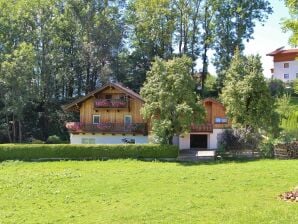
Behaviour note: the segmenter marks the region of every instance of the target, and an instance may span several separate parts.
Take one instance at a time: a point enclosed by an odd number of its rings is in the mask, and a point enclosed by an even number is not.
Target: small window
[[[226,117],[222,118],[220,117],[216,117],[215,119],[215,123],[218,124],[223,124],[228,123],[228,119]]]
[[[289,68],[289,63],[284,63],[284,68]]]
[[[289,74],[284,74],[284,79],[289,79]]]
[[[130,115],[125,115],[124,118],[124,124],[127,125],[132,124],[132,116]]]
[[[298,78],[298,73],[296,73],[296,78]]]
[[[112,99],[112,95],[110,94],[106,95],[105,94],[105,99],[109,99],[108,100]]]
[[[100,122],[100,115],[93,115],[93,124],[99,124]]]
[[[82,138],[82,144],[95,144],[95,139],[93,138]]]

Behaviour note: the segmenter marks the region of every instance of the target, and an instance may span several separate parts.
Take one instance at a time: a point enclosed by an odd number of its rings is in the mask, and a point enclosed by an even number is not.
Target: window
[[[93,115],[93,124],[99,124],[100,122],[100,115]]]
[[[112,99],[112,95],[110,94],[106,95],[105,94],[105,99],[109,99],[108,100]]]
[[[125,125],[129,125],[132,124],[132,116],[130,115],[125,115],[124,118],[124,123]]]
[[[82,144],[95,144],[95,139],[93,138],[82,138]]]
[[[289,74],[284,74],[284,79],[289,79]]]
[[[296,73],[296,78],[298,78],[298,73]]]
[[[226,117],[222,118],[220,117],[216,117],[215,119],[215,123],[218,124],[223,124],[228,123],[228,119]]]
[[[289,63],[284,63],[284,68],[289,68]]]

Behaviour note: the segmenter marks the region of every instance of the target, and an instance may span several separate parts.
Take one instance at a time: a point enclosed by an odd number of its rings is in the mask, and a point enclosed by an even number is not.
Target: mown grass
[[[191,164],[152,162],[146,162],[131,160],[111,160],[109,161],[72,161],[35,163],[25,162],[6,162],[0,163],[0,223],[238,223],[298,223],[298,203],[288,203],[277,198],[280,193],[290,190],[298,185],[298,162],[294,160],[283,161],[271,160],[266,160],[246,162],[233,162],[202,164]]]

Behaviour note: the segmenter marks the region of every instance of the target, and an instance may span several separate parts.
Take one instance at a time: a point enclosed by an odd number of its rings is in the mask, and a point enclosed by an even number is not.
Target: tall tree
[[[173,136],[189,131],[190,123],[198,123],[202,122],[205,116],[204,109],[201,103],[199,102],[195,93],[195,87],[194,82],[191,76],[191,66],[192,62],[190,58],[185,56],[166,61],[156,57],[151,69],[147,74],[147,78],[143,88],[141,90],[141,96],[144,98],[145,102],[144,106],[141,111],[144,117],[152,122],[152,130],[158,141],[165,144],[172,143]]]
[[[6,54],[4,61],[0,65],[0,83],[2,83],[2,88],[6,91],[2,93],[2,100],[4,104],[4,111],[6,115],[7,128],[7,132],[9,137],[11,141],[16,141],[17,135],[20,142],[22,141],[22,131],[23,113],[25,105],[31,100],[35,99],[37,85],[36,81],[36,77],[34,75],[35,55],[34,54],[33,46],[25,43],[21,43],[11,54]],[[9,126],[10,126],[9,122],[12,118],[12,130],[13,136],[11,137],[11,133]],[[18,125],[18,134],[17,129],[16,125]]]
[[[289,40],[289,41],[294,47],[298,46],[298,22],[297,18],[298,14],[298,0],[284,0],[285,4],[288,8],[290,13],[290,18],[287,19],[283,21],[283,27],[284,31],[290,31],[292,34]]]
[[[228,69],[235,51],[237,47],[242,53],[244,47],[244,40],[248,41],[253,38],[252,34],[253,34],[256,21],[263,22],[267,19],[268,15],[272,13],[272,9],[268,0],[243,1],[235,0],[217,0],[217,5],[215,31],[215,40],[214,44],[215,56],[214,63],[217,72],[219,84],[218,84],[220,89],[222,88],[226,73]]]
[[[256,132],[261,129],[271,132],[277,129],[278,122],[277,115],[275,112],[274,99],[271,97],[270,92],[264,78],[262,66],[259,55],[255,56],[252,55],[247,57],[240,54],[241,53],[237,50],[232,60],[231,65],[227,72],[226,80],[224,82],[224,87],[222,91],[221,98],[226,108],[228,117],[231,119],[233,124],[237,127],[245,129],[248,132]]]

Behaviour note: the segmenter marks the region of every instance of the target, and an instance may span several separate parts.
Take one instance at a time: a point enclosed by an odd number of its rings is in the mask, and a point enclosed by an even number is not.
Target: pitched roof
[[[209,97],[204,99],[203,98],[203,103],[209,102],[216,103],[222,106],[223,108],[224,106],[219,100]]]
[[[125,87],[119,83],[109,83],[105,85],[92,91],[86,95],[77,99],[70,103],[62,106],[63,110],[67,111],[68,110],[80,103],[88,99],[98,93],[109,87],[113,87],[121,90],[126,93],[133,98],[141,101],[144,102],[144,101],[141,96],[132,90],[126,87]]]
[[[289,49],[287,50],[283,48],[285,47],[281,47],[277,49],[272,52],[271,52],[265,55],[270,56],[274,56],[278,54],[290,54],[297,53],[298,55],[298,48],[293,49]]]

